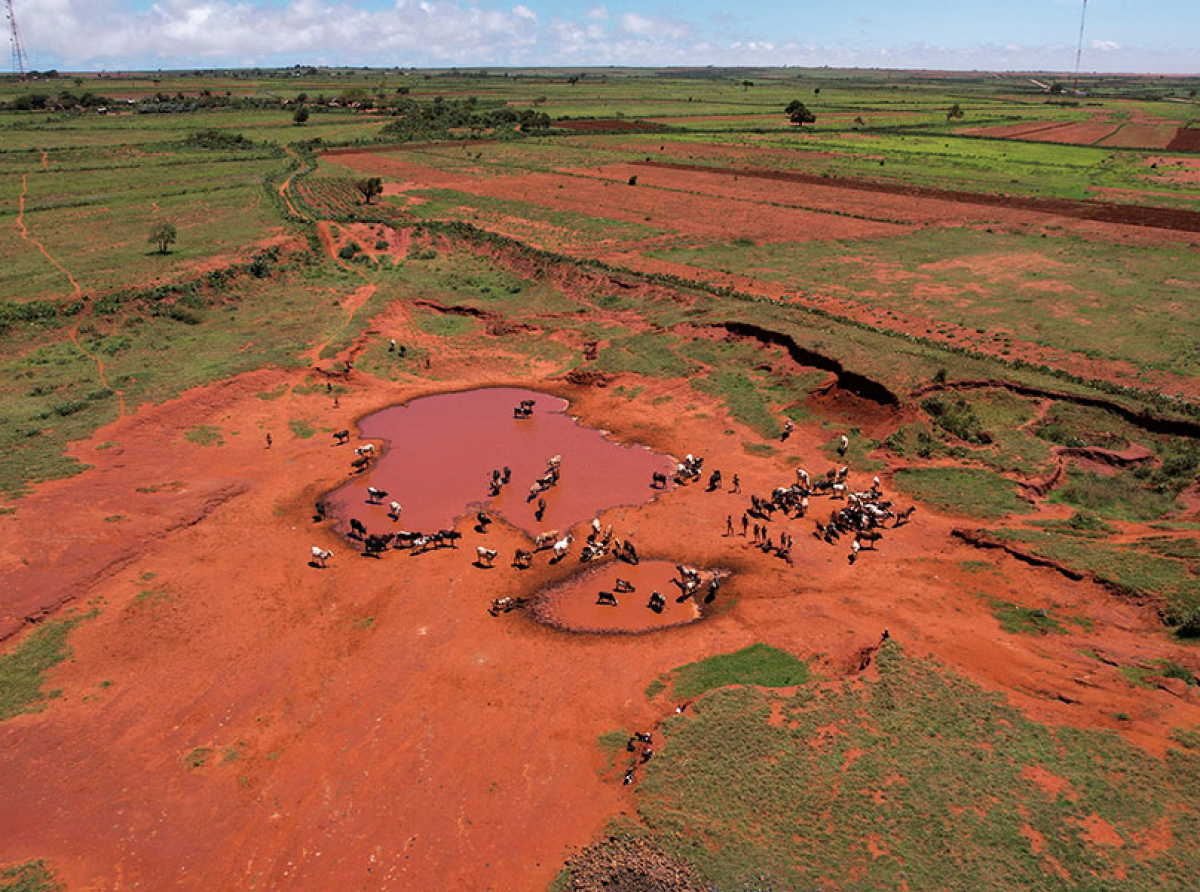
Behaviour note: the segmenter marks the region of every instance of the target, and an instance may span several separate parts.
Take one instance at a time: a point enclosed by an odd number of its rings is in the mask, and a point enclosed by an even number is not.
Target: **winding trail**
[[[19,210],[16,222],[22,238],[34,245],[49,262],[66,276],[72,287],[74,297],[78,300],[84,302],[84,307],[77,317],[75,323],[68,332],[71,341],[78,350],[96,364],[98,376],[104,387],[117,395],[119,403],[119,418],[124,417],[126,412],[124,391],[118,389],[111,385],[107,377],[103,361],[99,356],[88,351],[83,345],[78,334],[81,323],[88,315],[92,304],[84,298],[81,288],[72,273],[50,254],[43,244],[37,239],[30,235],[24,220],[25,202],[27,191],[27,176],[22,174],[22,189],[19,199]],[[45,163],[45,153],[42,162]]]
[[[350,293],[342,303],[342,307],[346,312],[346,316],[342,324],[323,342],[315,346],[307,355],[314,365],[319,361],[321,354],[328,345],[336,340],[346,329],[353,319],[355,314],[376,291],[377,287],[362,270],[337,256],[330,225],[327,221],[321,221],[316,224],[318,239],[329,257],[340,267],[357,275],[363,280],[364,284]],[[288,201],[281,185],[280,194]]]
[[[279,196],[286,206],[290,214],[302,220],[308,219],[294,206],[289,194],[292,181],[300,171],[300,169],[291,172],[280,185],[278,192]],[[293,159],[300,160],[295,153],[290,147],[285,146],[284,151]]]

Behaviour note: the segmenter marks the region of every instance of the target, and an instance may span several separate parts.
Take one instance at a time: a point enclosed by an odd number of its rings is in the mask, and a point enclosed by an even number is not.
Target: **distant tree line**
[[[515,129],[523,131],[544,130],[550,126],[551,120],[548,114],[529,108],[517,109],[498,102],[483,106],[473,97],[447,100],[440,96],[427,103],[401,96],[392,107],[396,119],[382,129],[382,135],[404,139],[423,139],[432,138],[454,130],[469,130],[473,131]]]

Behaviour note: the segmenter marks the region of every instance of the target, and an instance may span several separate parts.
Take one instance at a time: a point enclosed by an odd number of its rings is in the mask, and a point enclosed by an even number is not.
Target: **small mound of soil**
[[[565,380],[573,384],[584,386],[589,386],[604,387],[611,381],[612,376],[606,373],[594,370],[576,369],[570,372],[565,376]]]
[[[648,840],[633,838],[610,838],[585,848],[567,863],[570,876],[567,888],[573,892],[703,892],[707,888],[699,879],[691,866],[672,858]]]

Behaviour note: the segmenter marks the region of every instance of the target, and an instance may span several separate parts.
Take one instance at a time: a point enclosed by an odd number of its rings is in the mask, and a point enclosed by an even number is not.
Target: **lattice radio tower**
[[[1073,88],[1073,92],[1078,94],[1079,75],[1084,35],[1084,31],[1086,15],[1087,0],[1083,0],[1082,5],[1075,69]]]
[[[20,36],[19,28],[13,7],[13,0],[6,0],[6,13],[10,23],[12,51],[12,70],[22,81],[26,80],[28,61]]]

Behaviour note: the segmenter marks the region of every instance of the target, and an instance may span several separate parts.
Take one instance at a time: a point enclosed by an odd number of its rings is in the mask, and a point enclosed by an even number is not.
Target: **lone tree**
[[[355,185],[357,190],[364,196],[364,203],[369,204],[371,200],[374,196],[382,194],[383,189],[381,177],[372,177],[358,180]]]
[[[796,124],[801,127],[806,123],[815,123],[816,117],[807,107],[805,104],[798,100],[793,100],[785,109],[791,122]]]
[[[946,118],[947,123],[954,119],[960,119],[964,117],[964,113],[961,107],[958,103],[954,103],[951,107],[947,109]]]
[[[158,253],[166,255],[170,246],[176,241],[177,235],[177,230],[174,224],[166,221],[155,223],[150,233],[148,240],[149,242],[158,246]]]
[[[293,121],[295,125],[302,125],[308,121],[310,113],[307,107],[301,106],[295,112],[293,116]]]

